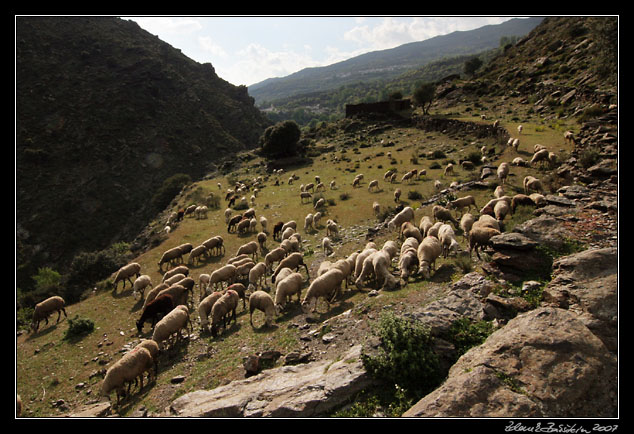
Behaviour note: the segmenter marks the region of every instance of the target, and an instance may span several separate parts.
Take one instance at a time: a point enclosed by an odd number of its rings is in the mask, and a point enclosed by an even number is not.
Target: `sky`
[[[491,24],[499,24],[514,17],[506,16],[339,16],[144,16],[120,18],[137,22],[140,27],[172,46],[179,49],[188,57],[200,63],[211,63],[219,77],[233,84],[250,86],[269,78],[283,77],[306,68],[330,65],[368,52],[392,48],[406,43],[423,40],[457,31],[470,30]]]

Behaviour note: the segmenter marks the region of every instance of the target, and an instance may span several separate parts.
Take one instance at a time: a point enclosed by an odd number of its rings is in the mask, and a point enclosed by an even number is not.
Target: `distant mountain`
[[[156,213],[149,202],[165,180],[176,174],[185,174],[196,180],[236,152],[255,147],[260,136],[270,122],[256,107],[245,86],[237,87],[218,77],[211,64],[199,64],[130,21],[112,17],[16,17],[16,207],[19,268],[36,262],[56,267],[66,264],[80,251],[98,251],[113,242],[133,239]]]
[[[512,19],[497,25],[489,25],[470,31],[457,31],[447,35],[439,36],[423,41],[405,44],[395,48],[367,53],[329,66],[312,68],[307,68],[283,78],[272,78],[253,85],[249,86],[249,94],[254,97],[258,105],[265,101],[270,101],[307,93],[335,89],[344,85],[379,79],[387,80],[398,76],[409,70],[419,68],[433,61],[443,58],[477,53],[498,47],[502,37],[525,36],[542,21],[541,17],[522,19]]]

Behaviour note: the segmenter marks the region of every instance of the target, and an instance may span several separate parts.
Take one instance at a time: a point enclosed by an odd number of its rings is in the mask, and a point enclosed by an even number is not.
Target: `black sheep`
[[[168,294],[162,294],[147,304],[140,318],[136,323],[137,328],[139,333],[142,333],[143,326],[146,321],[151,319],[152,327],[154,327],[159,318],[159,315],[165,315],[171,311],[174,307],[174,304],[172,296]]]

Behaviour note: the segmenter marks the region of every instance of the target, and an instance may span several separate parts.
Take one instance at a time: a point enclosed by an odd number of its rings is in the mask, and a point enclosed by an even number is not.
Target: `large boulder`
[[[550,417],[572,418],[577,417],[615,417],[617,412],[618,368],[616,356],[607,350],[602,341],[586,327],[577,315],[567,310],[549,307],[543,307],[523,314],[510,321],[506,326],[493,333],[481,346],[473,348],[462,356],[450,370],[447,380],[437,389],[423,398],[405,413],[402,417]]]
[[[295,366],[287,366],[266,370],[257,375],[209,390],[194,391],[177,398],[164,412],[163,416],[191,417],[315,417],[324,414],[349,400],[352,396],[371,384],[372,380],[363,367],[360,357],[362,345],[356,345],[338,360],[323,360]]]

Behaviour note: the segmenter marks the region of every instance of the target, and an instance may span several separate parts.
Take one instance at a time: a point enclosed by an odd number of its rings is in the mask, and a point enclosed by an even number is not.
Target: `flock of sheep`
[[[202,257],[226,255],[223,236],[217,235],[196,246],[186,243],[165,251],[157,264],[161,274],[167,265],[161,283],[153,286],[149,276],[141,273],[141,266],[136,262],[128,264],[114,274],[113,283],[115,292],[119,283],[131,282],[134,297],[144,299],[141,315],[136,323],[138,331],[142,335],[144,323],[151,322],[152,336],[124,355],[107,370],[101,392],[108,397],[115,390],[118,400],[140,382],[142,388],[145,373],[151,379],[156,378],[159,352],[183,339],[182,330],[192,331],[191,311],[197,309],[200,328],[215,337],[236,320],[236,312],[242,299],[243,311],[248,306],[252,327],[254,312],[264,312],[266,325],[270,326],[295,298],[305,314],[316,311],[319,300],[324,300],[328,306],[353,285],[358,289],[370,287],[391,290],[407,285],[410,278],[429,279],[435,270],[436,259],[459,252],[460,248],[455,232],[461,233],[468,246],[470,256],[474,249],[478,258],[480,250],[489,244],[492,237],[501,233],[505,217],[514,212],[518,205],[542,206],[544,202],[540,180],[528,175],[523,181],[524,193],[508,197],[504,192],[510,169],[509,163],[501,163],[496,173],[500,182],[491,200],[474,215],[470,208],[478,209],[474,197],[469,195],[448,202],[446,207],[437,204],[432,207],[430,215],[422,215],[417,223],[414,208],[400,205],[386,226],[390,233],[399,234],[379,247],[373,242],[368,242],[364,248],[334,262],[327,260],[335,254],[331,240],[338,238],[339,226],[334,220],[328,220],[322,243],[325,258],[312,278],[304,261],[301,237],[295,221],[279,222],[273,226],[273,240],[280,243],[278,247],[268,248],[268,220],[262,216],[257,220],[254,207],[234,217],[230,206],[225,213],[228,234],[255,234],[255,240],[242,244],[231,258],[210,273],[199,274],[198,283],[191,277],[189,267]],[[66,314],[62,297],[52,297],[35,306],[32,329],[37,330],[40,321],[55,311]],[[255,186],[251,201],[253,205],[262,180],[258,177],[250,187],[240,183],[227,193],[227,202]],[[316,230],[323,214],[316,202],[314,210],[305,217],[304,231]],[[300,186],[300,202],[312,197],[310,191],[326,189],[317,176],[316,182]],[[537,145],[530,165],[543,161],[552,162],[552,154]],[[405,172],[401,179],[403,183],[426,173],[423,169]],[[207,210],[193,205],[190,212],[198,218],[205,218]],[[360,187],[364,175],[357,175],[352,182],[352,188]],[[396,171],[387,171],[383,180],[393,183]],[[368,191],[378,189],[378,180],[368,182]],[[379,214],[380,204],[375,201],[372,206],[375,215]],[[400,204],[400,189],[395,189],[394,201]],[[196,287],[200,290],[197,303],[193,294]],[[509,146],[518,147],[516,139],[510,139]],[[444,174],[450,174],[454,168],[448,164]],[[295,178],[291,177],[287,183],[291,186]],[[338,188],[332,181],[329,188]]]

